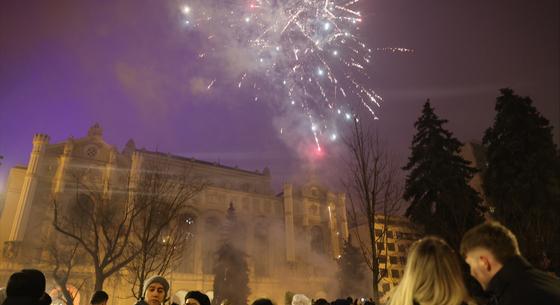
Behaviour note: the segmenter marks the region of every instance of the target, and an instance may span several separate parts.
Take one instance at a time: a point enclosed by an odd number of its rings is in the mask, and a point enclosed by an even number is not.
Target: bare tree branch
[[[95,171],[91,168],[81,169],[73,170],[70,174],[73,180],[69,187],[73,187],[75,193],[74,200],[66,200],[63,207],[58,200],[53,200],[54,216],[53,225],[56,230],[79,244],[90,257],[95,271],[95,290],[102,290],[105,279],[118,271],[136,256],[137,252],[132,251],[128,241],[135,218],[141,212],[141,208],[135,209],[129,209],[127,192],[120,196],[114,196],[109,199],[102,195],[101,187],[95,180]]]
[[[172,173],[171,169],[160,164],[149,166],[139,181],[139,187],[144,191],[136,195],[135,204],[144,207],[133,227],[135,232],[131,235],[133,251],[140,253],[127,267],[133,276],[128,280],[132,285],[132,293],[137,298],[141,296],[143,283],[146,278],[153,274],[165,275],[168,271],[170,266],[175,264],[182,256],[186,240],[185,221],[182,217],[189,202],[205,188],[206,182],[190,175],[190,169],[186,168],[183,173]]]
[[[350,202],[350,218],[356,227],[362,224],[366,224],[366,230],[365,234],[359,230],[355,230],[358,243],[366,264],[372,272],[372,291],[375,302],[379,302],[379,291],[378,286],[381,280],[387,276],[388,252],[385,246],[387,237],[387,232],[390,226],[389,220],[391,215],[395,215],[399,210],[402,196],[402,184],[399,179],[398,169],[393,162],[389,153],[382,144],[378,135],[371,133],[355,120],[352,129],[352,135],[344,141],[350,156],[345,162],[348,169],[348,176],[344,182]],[[384,257],[384,272],[380,272],[379,265],[382,257]],[[376,224],[380,225],[381,231],[376,235]],[[377,247],[378,243],[383,244],[383,248]]]

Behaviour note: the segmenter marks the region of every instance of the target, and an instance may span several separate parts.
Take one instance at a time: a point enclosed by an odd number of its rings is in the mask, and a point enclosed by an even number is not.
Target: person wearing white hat
[[[155,275],[146,280],[144,284],[144,288],[142,298],[150,305],[161,305],[165,301],[168,294],[170,285],[168,281],[163,277],[159,275]]]

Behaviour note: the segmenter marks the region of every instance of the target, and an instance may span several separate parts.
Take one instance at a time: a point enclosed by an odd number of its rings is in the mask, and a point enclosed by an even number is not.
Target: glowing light
[[[324,150],[320,146],[316,146],[311,152],[311,157],[316,160],[319,160],[323,158],[325,154]]]
[[[338,52],[339,51],[335,50],[331,53],[335,56],[338,56]]]
[[[330,137],[331,141],[336,141],[337,137],[337,135],[336,134],[332,134]]]
[[[329,30],[331,28],[331,24],[327,22],[326,22],[323,27],[325,31],[326,30]]]
[[[189,6],[185,6],[182,8],[182,12],[185,14],[189,14],[191,12],[191,8]]]
[[[349,120],[351,119],[351,114],[347,113],[346,112],[345,117],[348,121]]]
[[[320,68],[318,68],[317,73],[319,76],[323,76],[324,75],[324,71]]]

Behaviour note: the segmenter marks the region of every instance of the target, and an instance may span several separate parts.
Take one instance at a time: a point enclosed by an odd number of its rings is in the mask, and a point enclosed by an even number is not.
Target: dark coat
[[[529,305],[533,304],[538,305],[560,305],[560,279],[539,270],[530,265],[524,258],[517,256],[506,261],[500,271],[493,277],[488,286],[487,291],[491,296],[490,305]]]
[[[3,304],[1,305],[38,305],[39,303],[37,299],[31,297],[25,296],[13,296],[11,297],[7,297]]]

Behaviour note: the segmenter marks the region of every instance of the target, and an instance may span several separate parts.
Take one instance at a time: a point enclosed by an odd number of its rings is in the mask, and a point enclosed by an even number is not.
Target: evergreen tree
[[[486,130],[483,140],[487,153],[487,168],[483,176],[483,189],[493,209],[494,218],[506,225],[517,235],[523,255],[536,265],[544,268],[548,259],[560,258],[559,246],[560,224],[560,177],[559,172],[560,164],[553,139],[552,128],[547,120],[537,111],[529,97],[519,97],[510,88],[502,89],[495,106],[496,116],[492,127]],[[553,262],[558,266],[558,261]]]
[[[216,263],[214,266],[214,281],[213,285],[214,295],[213,304],[218,305],[224,300],[228,300],[234,305],[246,305],[248,297],[250,293],[249,282],[249,271],[245,252],[242,250],[244,237],[235,216],[235,210],[231,202],[227,214],[221,244],[216,253]]]
[[[462,144],[448,131],[442,126],[448,121],[439,118],[435,113],[428,100],[425,104],[421,116],[415,124],[417,131],[412,141],[411,152],[408,163],[403,169],[409,171],[406,181],[404,199],[411,203],[405,214],[413,223],[421,227],[426,234],[436,234],[447,240],[453,248],[458,249],[462,236],[468,229],[482,221],[482,211],[481,200],[477,192],[471,188],[468,184],[476,170],[470,167],[469,162],[463,159],[459,154]]]
[[[338,274],[338,280],[340,284],[340,292],[339,296],[352,296],[355,298],[363,295],[367,292],[362,289],[368,285],[364,285],[365,277],[364,271],[366,267],[365,266],[363,256],[360,250],[356,247],[352,245],[351,236],[345,241],[341,256],[338,263],[339,267]]]

